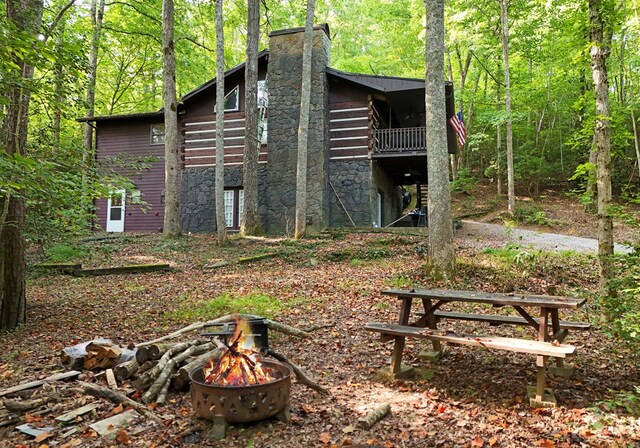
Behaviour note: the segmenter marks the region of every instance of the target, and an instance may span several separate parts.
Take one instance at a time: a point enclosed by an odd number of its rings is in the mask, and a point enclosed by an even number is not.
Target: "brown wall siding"
[[[216,89],[215,84],[193,97],[186,105],[185,112],[183,116],[183,120],[191,120],[195,117],[210,115],[214,113],[216,94]],[[244,70],[242,70],[225,80],[225,94],[231,91],[235,86],[239,86],[239,112],[245,111]],[[266,76],[266,65],[260,65],[258,72],[258,80],[264,80]]]
[[[123,156],[130,158],[152,156],[158,157],[158,161],[151,164],[149,168],[139,172],[132,172],[128,173],[129,178],[141,192],[141,199],[147,203],[143,212],[141,205],[125,204],[125,225],[124,230],[128,232],[156,232],[162,230],[164,215],[164,206],[161,201],[161,196],[164,190],[164,145],[150,145],[150,131],[153,121],[130,121],[128,122],[102,122],[97,133],[98,161],[104,161],[106,157]],[[98,228],[102,230],[106,229],[107,199],[100,199],[95,202]],[[122,174],[127,174],[123,170],[118,170]]]
[[[182,145],[184,168],[194,167],[215,166],[215,115],[188,116],[181,122]],[[243,161],[245,124],[243,112],[231,112],[225,114],[224,153],[225,166],[241,165]],[[267,146],[262,144],[259,157],[259,163],[267,163]]]
[[[353,159],[365,158],[369,156],[369,147],[371,124],[369,117],[370,113],[369,101],[367,99],[360,101],[350,101],[330,104],[330,159],[338,159],[355,158]]]

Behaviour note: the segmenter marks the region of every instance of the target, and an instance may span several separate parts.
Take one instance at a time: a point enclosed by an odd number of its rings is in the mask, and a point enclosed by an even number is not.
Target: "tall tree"
[[[245,132],[243,178],[244,190],[244,206],[241,225],[241,233],[245,235],[255,234],[261,230],[260,217],[258,211],[258,160],[261,142],[258,132],[258,116],[257,93],[258,69],[258,50],[260,30],[260,0],[248,0],[246,61],[245,72]]]
[[[217,240],[219,245],[223,245],[226,241],[226,229],[224,195],[224,112],[225,106],[224,53],[223,3],[223,0],[216,0],[216,11],[215,15],[216,23],[216,108],[215,113],[216,117],[215,140],[216,144],[215,157],[215,192]]]
[[[508,7],[507,0],[500,0],[500,12],[501,34],[505,92],[506,131],[507,178],[508,202],[508,210],[510,214],[515,214],[515,179],[513,157],[513,142],[512,119],[511,114],[512,110],[509,59],[509,36]]]
[[[589,14],[591,49],[590,49],[595,95],[596,116],[595,121],[595,141],[597,156],[597,208],[599,249],[598,253],[600,272],[601,287],[606,294],[610,295],[610,281],[613,275],[611,257],[613,253],[613,223],[610,207],[612,198],[611,175],[611,117],[609,101],[609,85],[607,71],[607,59],[610,53],[611,35],[605,20],[605,15],[609,13],[609,20],[612,20],[613,12],[612,2],[608,0],[589,0]]]
[[[8,89],[7,95],[8,103],[0,136],[6,152],[10,155],[26,156],[29,116],[29,105],[31,93],[31,83],[34,73],[33,59],[37,36],[42,20],[43,0],[6,0],[6,18],[15,28],[15,32],[24,39],[19,39],[17,45],[26,42],[25,48],[13,48],[9,55],[12,68],[6,78]],[[7,194],[2,191],[0,197],[0,329],[13,329],[26,321],[25,269],[26,271],[24,230],[25,216],[25,207],[24,198]]]
[[[86,98],[86,108],[85,117],[91,117],[95,115],[96,81],[97,77],[98,59],[105,5],[105,0],[92,0],[91,4],[90,13],[92,25],[92,32],[89,53],[89,63],[87,79]],[[93,125],[87,121],[84,126],[83,139],[83,172],[85,174],[93,157]]]
[[[302,70],[300,114],[299,120],[298,135],[297,169],[296,186],[295,229],[294,239],[299,239],[303,237],[306,230],[307,179],[308,143],[308,130],[310,115],[311,77],[311,62],[313,42],[313,25],[315,6],[315,0],[308,0],[305,27]]]
[[[448,155],[445,101],[444,68],[444,0],[426,0],[425,86],[426,132],[429,189],[428,197],[429,247],[429,255],[435,269],[446,276],[452,274],[455,267],[455,256],[453,246],[453,232],[451,214],[451,199],[449,183]]]
[[[181,234],[180,211],[180,169],[178,125],[175,68],[174,21],[174,9],[173,0],[163,0],[162,5],[163,78],[164,84],[163,93],[165,136],[165,203],[163,233],[168,236],[175,236]]]

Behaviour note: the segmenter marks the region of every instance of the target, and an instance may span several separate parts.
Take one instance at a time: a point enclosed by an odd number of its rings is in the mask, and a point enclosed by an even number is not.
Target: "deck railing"
[[[377,129],[373,131],[373,153],[377,154],[398,153],[410,151],[426,151],[425,136],[426,127],[413,127],[411,128],[403,128]]]

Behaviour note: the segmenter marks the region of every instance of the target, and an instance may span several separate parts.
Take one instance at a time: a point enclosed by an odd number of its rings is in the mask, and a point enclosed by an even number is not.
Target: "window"
[[[238,86],[235,86],[225,97],[225,111],[235,111],[239,110],[239,101]]]
[[[268,96],[267,85],[266,80],[259,80],[257,84],[257,100],[259,117],[258,122],[258,126],[260,142],[262,144],[267,144],[267,134],[268,122],[267,118],[268,100]]]
[[[244,191],[241,189],[229,189],[224,191],[224,212],[226,227],[230,230],[239,230],[240,226],[240,220],[243,212],[244,202]]]
[[[262,109],[266,109],[268,106],[268,94],[266,80],[259,80],[257,83],[257,102],[258,108]]]
[[[151,145],[160,144],[165,144],[165,128],[164,124],[152,124],[151,127]]]

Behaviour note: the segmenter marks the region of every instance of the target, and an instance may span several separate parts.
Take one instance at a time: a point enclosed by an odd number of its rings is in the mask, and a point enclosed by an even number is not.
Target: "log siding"
[[[211,167],[215,166],[215,115],[189,117],[184,119],[181,124],[183,163],[183,168]],[[244,143],[245,137],[244,112],[231,112],[225,114],[224,155],[225,166],[235,166],[244,164]],[[258,163],[263,164],[267,163],[267,156],[266,145],[261,145]]]
[[[369,157],[370,144],[371,122],[369,118],[370,112],[369,101],[353,101],[347,102],[331,103],[329,112],[330,116],[330,160],[363,159]]]

